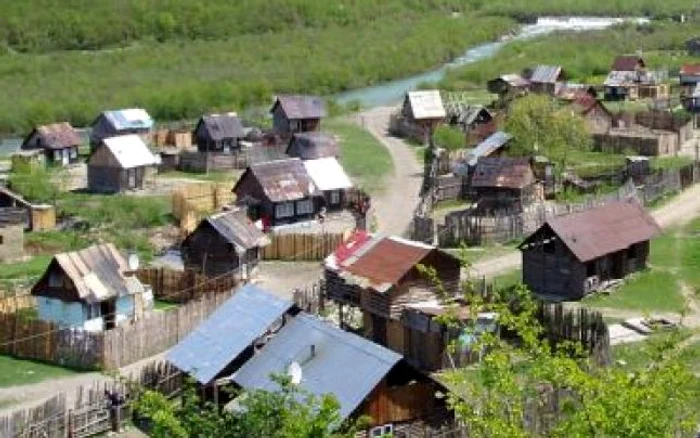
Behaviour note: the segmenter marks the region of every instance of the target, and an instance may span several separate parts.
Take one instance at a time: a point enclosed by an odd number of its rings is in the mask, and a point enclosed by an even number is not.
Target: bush
[[[433,135],[434,142],[437,147],[443,148],[451,151],[460,149],[466,147],[466,137],[460,128],[447,125],[437,127]]]
[[[13,164],[12,172],[9,177],[9,184],[12,190],[16,191],[29,201],[37,203],[47,203],[55,201],[59,192],[57,187],[52,181],[52,176],[53,172],[42,166],[33,165],[25,162],[18,161]]]

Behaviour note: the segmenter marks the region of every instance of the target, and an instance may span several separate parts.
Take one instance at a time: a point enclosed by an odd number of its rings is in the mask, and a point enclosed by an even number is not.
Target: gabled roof
[[[473,166],[477,164],[477,160],[484,157],[488,157],[492,154],[503,148],[513,137],[509,134],[502,131],[497,131],[476,146],[468,155],[467,160],[469,165]]]
[[[576,113],[584,115],[588,113],[596,107],[600,107],[604,112],[608,113],[608,111],[597,99],[586,92],[581,90],[575,94],[573,99],[571,103],[572,108]]]
[[[303,160],[309,160],[327,157],[338,157],[340,152],[338,144],[334,136],[322,132],[314,131],[313,132],[295,133],[290,140],[286,153],[291,156],[300,158]]]
[[[245,136],[244,128],[239,119],[236,113],[224,113],[222,114],[210,114],[201,117],[198,126],[202,126],[208,133],[210,138],[215,141],[220,141],[225,139],[242,138]]]
[[[301,367],[301,379],[298,386],[302,389],[318,396],[331,393],[340,403],[340,419],[345,419],[353,413],[402,358],[399,354],[354,334],[335,327],[307,314],[299,314],[287,324],[266,344],[264,348],[232,375],[233,381],[247,390],[261,390],[272,391],[279,390],[279,385],[270,379],[270,374],[287,374],[290,363],[295,362]]]
[[[479,158],[472,178],[471,185],[474,188],[503,188],[520,189],[535,183],[535,180],[529,160],[525,158],[497,157],[484,157]]]
[[[124,257],[117,250],[113,244],[103,244],[91,246],[78,251],[56,254],[43,277],[46,277],[54,264],[58,265],[74,284],[79,299],[91,303],[101,302],[111,298],[144,292],[143,286],[135,276],[128,276],[124,273],[129,271],[128,264]],[[41,295],[45,292],[35,286],[31,292],[35,295]]]
[[[102,141],[103,144],[115,158],[121,167],[121,168],[126,169],[143,166],[149,166],[157,164],[157,160],[155,156],[149,149],[138,135],[131,134],[127,135],[107,138]]]
[[[283,300],[253,285],[246,285],[238,291],[167,353],[167,359],[180,370],[191,374],[199,383],[208,384],[246,349],[273,327],[293,305],[290,301]]]
[[[266,246],[270,243],[270,239],[248,218],[243,210],[236,210],[236,211],[222,212],[211,216],[203,220],[213,228],[229,243],[242,250],[246,250],[258,247]]]
[[[489,110],[482,105],[474,105],[461,102],[449,102],[445,105],[448,116],[455,122],[464,125],[471,125],[478,117],[481,113],[486,118],[491,118],[492,116]]]
[[[556,217],[547,221],[543,227],[549,227],[556,236],[561,240],[580,262],[587,262],[608,254],[623,250],[634,244],[649,240],[661,232],[660,228],[648,212],[641,206],[635,203],[618,201],[609,203],[599,207],[563,216]],[[522,249],[540,231],[538,230],[521,245]]]
[[[640,81],[640,76],[637,72],[631,71],[611,71],[606,78],[604,82],[604,86],[622,86],[632,84]]]
[[[446,113],[439,90],[424,90],[422,91],[410,91],[407,93],[407,97],[414,120],[438,119],[442,119],[446,117]]]
[[[562,69],[561,66],[537,65],[532,71],[529,76],[529,81],[532,83],[548,83],[552,84],[557,82],[562,73]]]
[[[68,122],[62,122],[53,124],[38,126],[33,130],[25,140],[22,146],[36,133],[41,140],[41,146],[45,149],[60,149],[77,146],[82,142],[80,137],[74,128]]]
[[[143,109],[137,108],[125,109],[104,111],[102,114],[116,130],[143,129],[149,129],[153,127],[154,122],[150,115]]]
[[[641,57],[634,55],[626,55],[624,56],[618,56],[614,61],[611,67],[611,71],[636,71],[640,65],[644,67],[645,63]]]
[[[325,104],[321,98],[317,96],[291,95],[279,95],[276,99],[271,109],[271,113],[280,104],[288,119],[292,120],[305,119],[314,119],[326,117],[326,113]]]
[[[682,65],[679,71],[680,75],[691,75],[695,76],[700,75],[700,64],[686,64]]]
[[[304,161],[304,166],[309,176],[317,189],[321,191],[336,190],[342,190],[352,188],[353,184],[336,158],[330,157]]]
[[[240,182],[250,174],[258,181],[269,200],[273,202],[278,202],[293,201],[309,197],[315,193],[316,189],[308,173],[301,160],[297,158],[291,158],[289,159],[251,164],[241,177],[234,187],[234,193],[237,189]]]
[[[495,80],[500,80],[508,84],[513,87],[520,88],[529,86],[529,81],[520,75],[516,74],[505,74],[500,76]]]

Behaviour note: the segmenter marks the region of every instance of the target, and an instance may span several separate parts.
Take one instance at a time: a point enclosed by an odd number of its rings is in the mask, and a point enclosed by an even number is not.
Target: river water
[[[469,49],[461,56],[437,69],[409,77],[336,94],[333,98],[340,103],[358,102],[362,108],[368,108],[393,104],[399,102],[407,91],[415,88],[422,83],[439,81],[444,77],[448,69],[459,66],[476,62],[493,56],[505,45],[512,41],[520,40],[548,34],[557,31],[571,31],[600,30],[624,22],[649,23],[649,19],[641,18],[580,17],[539,17],[536,23],[522,26],[516,34],[502,39],[496,42],[490,42],[478,45]],[[8,154],[18,149],[22,142],[23,138],[1,138],[0,143],[0,155]]]

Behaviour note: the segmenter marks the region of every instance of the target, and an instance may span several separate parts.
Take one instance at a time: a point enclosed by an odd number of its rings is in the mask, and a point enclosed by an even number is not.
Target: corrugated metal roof
[[[322,191],[333,190],[342,190],[351,188],[353,185],[350,179],[336,158],[330,157],[304,161],[304,165],[309,176],[318,190]]]
[[[54,260],[73,283],[81,300],[93,303],[119,296],[144,292],[143,286],[138,280],[130,282],[124,272],[129,270],[128,263],[122,255],[113,244],[102,244],[93,246],[77,251],[58,254],[54,256]]]
[[[581,212],[554,218],[547,221],[545,226],[549,226],[553,231],[581,262],[586,262],[627,248],[633,244],[649,240],[661,232],[659,227],[649,213],[641,206],[635,203],[627,202],[614,202]]]
[[[107,138],[103,140],[103,144],[107,147],[123,169],[127,169],[142,166],[148,166],[157,164],[157,159],[138,135],[131,134],[127,135]]]
[[[611,69],[613,71],[623,71],[630,72],[635,71],[639,68],[640,64],[643,66],[645,61],[640,57],[635,55],[626,55],[624,56],[618,56],[613,62]]]
[[[192,375],[199,383],[208,384],[258,338],[265,334],[292,306],[291,302],[279,298],[255,286],[249,284],[239,290],[185,338],[169,351],[167,359],[179,369]]]
[[[611,71],[606,78],[604,82],[604,86],[622,86],[632,84],[639,81],[640,77],[638,73],[633,71]]]
[[[205,219],[225,240],[243,250],[266,246],[270,243],[270,239],[259,229],[252,222],[246,215],[244,210],[238,210],[236,211],[224,212],[216,214]]]
[[[245,135],[243,126],[236,113],[225,113],[221,114],[211,114],[203,116],[198,123],[202,124],[207,131],[211,139],[215,141],[220,141],[226,139],[243,138]]]
[[[143,109],[137,108],[129,109],[112,110],[103,112],[104,115],[113,127],[117,130],[142,129],[149,129],[153,127],[154,122],[150,115]]]
[[[501,75],[498,79],[503,81],[514,87],[520,88],[529,86],[529,81],[521,76],[517,74],[507,74]]]
[[[278,334],[270,340],[264,348],[231,376],[235,382],[247,390],[262,390],[271,391],[278,390],[279,386],[270,379],[270,375],[276,373],[286,373],[290,364],[294,361],[300,365],[302,372],[299,388],[316,395],[332,394],[339,402],[341,419],[345,419],[354,412],[372,391],[402,358],[399,354],[354,334],[332,326],[306,314],[300,314],[282,328]]]
[[[73,127],[68,122],[64,122],[58,123],[35,127],[35,131],[41,139],[41,146],[46,149],[61,149],[80,145],[82,141],[80,137]],[[31,133],[30,135],[27,139],[31,138]]]
[[[326,116],[325,104],[321,98],[317,96],[293,95],[279,95],[276,99],[271,111],[279,104],[282,108],[288,119],[292,120],[305,119],[313,119],[322,118]]]
[[[477,164],[477,160],[483,157],[488,157],[506,145],[513,137],[509,134],[502,131],[499,131],[494,133],[480,143],[468,154],[467,159],[469,165],[473,166]]]
[[[439,90],[423,90],[421,91],[411,91],[406,94],[410,105],[413,118],[417,120],[432,119],[442,119],[446,117],[446,113]]]
[[[700,64],[684,64],[680,69],[680,74],[683,75],[700,75]]]
[[[249,168],[250,171],[259,182],[268,198],[273,202],[278,202],[293,201],[306,198],[315,193],[316,189],[301,160],[296,158],[252,164]]]
[[[532,83],[556,83],[560,76],[562,72],[562,68],[560,66],[538,65],[532,71],[528,80]]]
[[[505,188],[520,189],[535,183],[535,178],[531,168],[528,158],[496,157],[484,157],[479,158],[471,182],[471,186],[475,188]]]
[[[294,134],[290,140],[286,153],[291,156],[300,158],[303,160],[309,160],[330,157],[336,157],[340,155],[340,150],[337,142],[334,136],[320,132],[307,132]]]

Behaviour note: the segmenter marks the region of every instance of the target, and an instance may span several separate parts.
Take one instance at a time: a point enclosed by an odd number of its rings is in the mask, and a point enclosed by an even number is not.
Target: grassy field
[[[233,187],[233,184],[239,177],[242,171],[233,171],[229,172],[225,171],[210,171],[207,173],[197,173],[177,171],[170,171],[158,174],[158,178],[173,179],[182,179],[230,183]]]
[[[0,387],[18,386],[40,382],[45,380],[63,377],[69,377],[77,374],[77,372],[69,369],[28,360],[22,360],[0,355]]]
[[[365,130],[349,121],[338,119],[325,121],[323,128],[339,137],[341,150],[340,161],[346,171],[356,184],[371,193],[375,193],[383,189],[383,182],[386,177],[393,169],[393,164],[389,153],[384,146]]]

